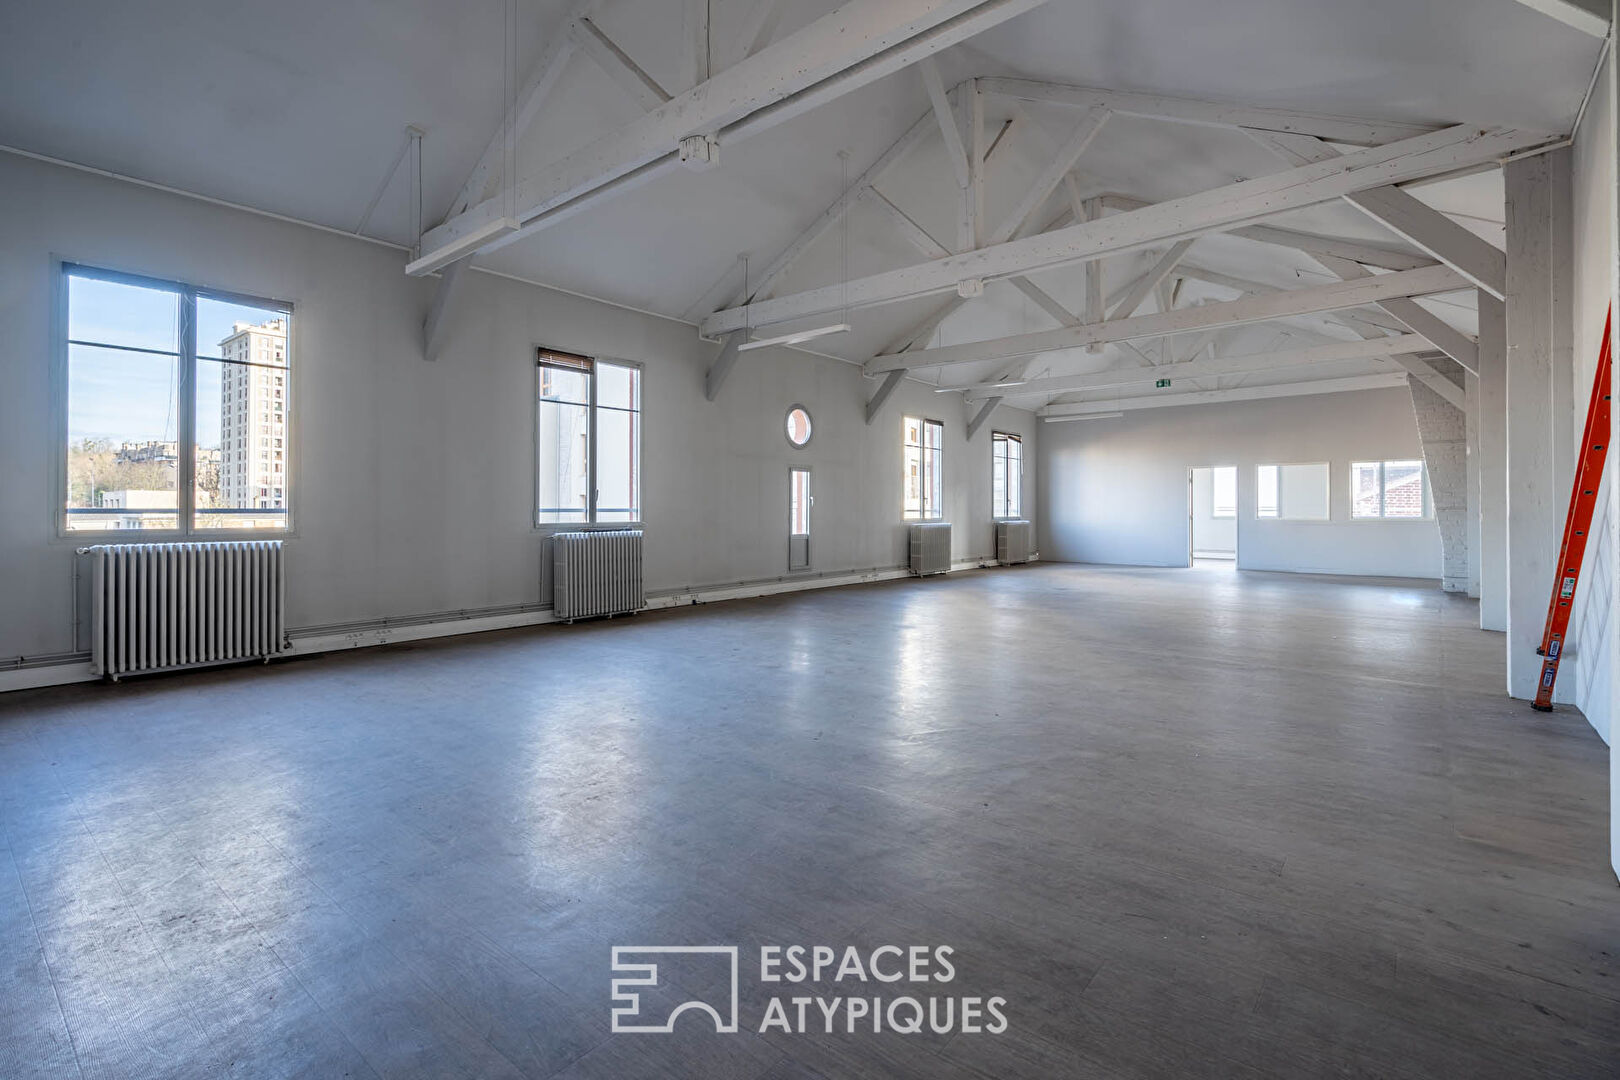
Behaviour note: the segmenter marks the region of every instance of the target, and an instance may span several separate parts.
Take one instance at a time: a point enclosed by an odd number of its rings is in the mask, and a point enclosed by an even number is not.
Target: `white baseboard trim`
[[[0,693],[81,682],[94,681],[100,677],[92,671],[90,663],[86,661],[42,665],[37,667],[15,668],[0,671]]]
[[[289,648],[282,656],[309,655],[560,622],[549,607],[527,610],[370,627],[293,637]],[[906,568],[889,568],[678,590],[647,597],[646,611],[901,579],[912,576]],[[0,671],[0,692],[97,680],[88,661]],[[980,556],[953,561],[952,571],[996,566],[993,557]]]

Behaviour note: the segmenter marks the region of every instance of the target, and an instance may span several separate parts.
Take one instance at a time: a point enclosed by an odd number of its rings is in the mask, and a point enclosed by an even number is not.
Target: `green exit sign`
[[[1157,379],[1155,383],[1155,388],[1167,388],[1171,386],[1171,380],[1167,378]]]

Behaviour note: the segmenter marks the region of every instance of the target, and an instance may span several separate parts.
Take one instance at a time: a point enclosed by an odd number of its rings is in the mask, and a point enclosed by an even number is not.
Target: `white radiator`
[[[623,529],[556,533],[552,535],[554,614],[560,621],[633,612],[645,605],[642,563],[642,530]]]
[[[81,550],[94,558],[92,609],[92,662],[95,672],[115,679],[125,674],[269,657],[285,650],[283,544],[277,541],[97,545]]]
[[[996,521],[995,529],[996,557],[999,564],[1006,565],[1026,563],[1030,561],[1032,546],[1032,525],[1027,519]]]
[[[951,569],[952,557],[951,524],[947,523],[913,524],[910,528],[910,557],[909,564],[911,572],[919,576],[947,573]]]

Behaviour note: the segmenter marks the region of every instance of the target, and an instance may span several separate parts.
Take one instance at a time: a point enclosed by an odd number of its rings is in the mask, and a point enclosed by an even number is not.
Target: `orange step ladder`
[[[1594,512],[1607,454],[1610,428],[1612,306],[1605,326],[1584,433],[1581,456],[1570,500],[1558,565],[1559,569],[1550,601],[1542,642],[1536,653],[1544,658],[1533,709],[1552,711],[1552,696]]]

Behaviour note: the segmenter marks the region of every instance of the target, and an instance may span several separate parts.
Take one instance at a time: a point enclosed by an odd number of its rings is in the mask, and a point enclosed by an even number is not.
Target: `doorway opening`
[[[1212,467],[1194,467],[1189,470],[1189,566],[1235,568],[1237,555],[1237,466],[1216,466]]]

